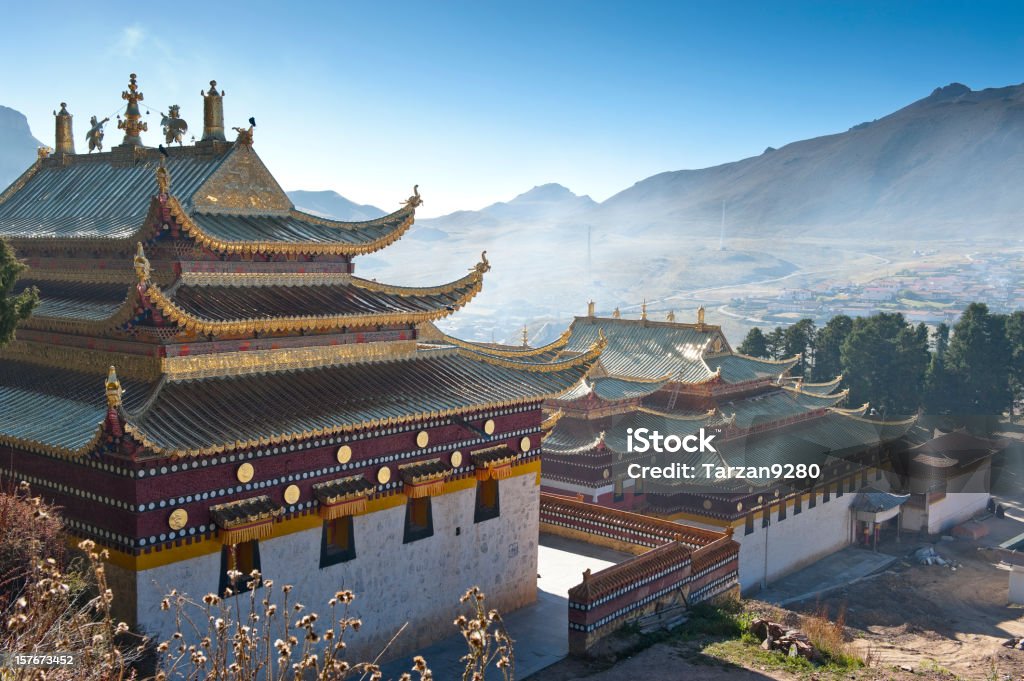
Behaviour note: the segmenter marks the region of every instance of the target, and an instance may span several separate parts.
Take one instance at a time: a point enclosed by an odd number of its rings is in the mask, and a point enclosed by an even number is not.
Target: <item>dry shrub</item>
[[[53,544],[53,537],[60,537],[60,522],[55,513],[23,484],[14,494],[0,494],[0,507],[15,524],[31,517],[38,522],[40,536],[32,536],[31,527],[4,528],[4,540],[25,539],[18,551],[9,546],[3,559],[16,561],[14,565],[4,564],[9,598],[0,609],[0,651],[11,654],[38,654],[75,653],[77,657],[75,667],[57,667],[49,670],[27,667],[5,670],[4,681],[18,681],[44,678],[50,681],[115,681],[132,677],[130,667],[141,651],[125,623],[114,621],[111,615],[113,592],[108,588],[103,562],[106,553],[96,552],[94,542],[84,541],[78,546],[85,554],[85,567],[68,569],[50,554],[63,555]]]
[[[846,641],[845,626],[845,606],[841,606],[834,621],[830,617],[829,609],[826,605],[820,604],[813,614],[801,616],[801,628],[825,662],[830,662],[843,667],[852,667],[859,666],[864,663],[857,655]]]
[[[64,558],[63,529],[61,520],[56,510],[40,498],[32,496],[29,486],[25,483],[16,486],[6,483],[0,490],[0,611],[4,610],[22,591],[28,577],[41,557],[53,559],[62,569]],[[0,625],[0,630],[4,626],[6,619]]]
[[[345,637],[360,630],[362,621],[348,614],[355,597],[351,591],[339,591],[327,603],[328,616],[323,618],[300,603],[291,603],[292,586],[284,585],[277,593],[273,580],[263,579],[258,570],[246,575],[229,573],[233,585],[246,578],[247,593],[240,594],[238,589],[228,589],[223,598],[209,593],[199,603],[174,590],[162,600],[161,608],[172,613],[176,628],[170,639],[159,643],[156,681],[188,680],[223,681],[336,681],[347,679],[378,681],[383,677],[379,662],[387,652],[387,645],[373,661],[347,661]],[[512,643],[496,610],[486,610],[484,594],[474,586],[461,599],[472,610],[455,621],[466,642],[469,653],[461,659],[465,664],[464,681],[483,681],[488,667],[498,668],[504,681],[512,681],[513,666]],[[403,681],[430,681],[434,677],[425,660],[417,655],[409,672],[400,675]],[[392,638],[392,642],[401,634],[404,627]]]

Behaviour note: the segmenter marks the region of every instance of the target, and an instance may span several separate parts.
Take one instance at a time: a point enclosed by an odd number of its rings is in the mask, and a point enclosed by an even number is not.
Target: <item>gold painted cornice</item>
[[[501,367],[536,373],[544,373],[555,372],[570,369],[590,363],[598,357],[607,345],[607,340],[602,334],[590,347],[587,351],[568,359],[545,363],[511,361],[507,359],[486,354],[480,351],[457,348],[458,354],[464,357]]]
[[[465,349],[494,356],[507,358],[530,357],[561,349],[568,343],[571,333],[568,328],[558,339],[544,346],[534,348],[511,350],[492,347],[467,341],[442,333],[441,337],[444,342]]]
[[[415,208],[405,207],[380,220],[404,215],[403,220],[397,228],[377,239],[363,244],[295,242],[224,241],[205,232],[181,205],[177,198],[168,196],[167,205],[175,221],[198,243],[214,251],[231,254],[237,253],[246,255],[279,253],[288,254],[331,255],[359,255],[371,253],[384,248],[398,240],[414,224]],[[324,221],[313,216],[298,214],[296,218],[330,226],[332,221]],[[370,223],[357,223],[348,225],[350,230],[377,222],[372,220]]]

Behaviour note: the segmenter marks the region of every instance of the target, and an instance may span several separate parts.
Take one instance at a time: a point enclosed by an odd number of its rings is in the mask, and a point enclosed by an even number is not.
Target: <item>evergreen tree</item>
[[[769,355],[765,336],[759,327],[755,327],[750,330],[738,349],[740,353],[754,357],[768,358]]]
[[[1011,383],[1010,379],[1012,350],[1007,334],[1008,318],[1004,315],[990,315],[986,304],[973,303],[967,307],[954,329],[946,355],[946,366],[953,376],[955,389],[950,405],[954,415],[964,422],[989,433],[995,429],[999,417],[1011,404]]]
[[[800,359],[792,371],[794,376],[802,377],[806,376],[812,359],[815,336],[815,325],[812,319],[806,318],[786,328],[783,334],[783,345],[780,358],[788,358],[800,354]]]
[[[0,239],[0,348],[13,339],[16,325],[20,322],[28,318],[38,302],[38,293],[34,288],[25,290],[14,296],[13,292],[18,275],[25,269],[25,265],[17,260],[13,251],[4,241]]]
[[[781,359],[784,348],[785,340],[784,333],[781,327],[777,327],[766,335],[766,348],[769,358],[774,359]]]
[[[925,375],[929,362],[927,329],[922,325],[910,327],[900,313],[879,313],[874,316],[854,319],[850,333],[842,345],[840,354],[844,376],[850,388],[850,404],[869,402],[887,418],[915,413],[920,405]]]
[[[927,411],[936,414],[949,414],[952,405],[955,388],[953,378],[946,367],[946,355],[949,343],[950,327],[944,323],[940,323],[932,336],[934,348],[926,377],[923,402]]]
[[[1024,401],[1024,311],[1018,310],[1010,315],[1006,321],[1006,334],[1010,349],[1010,379],[1013,398],[1018,403]]]
[[[853,320],[847,315],[837,315],[816,333],[814,345],[814,362],[810,380],[817,382],[823,382],[831,380],[843,372],[841,356],[841,347],[853,328]]]

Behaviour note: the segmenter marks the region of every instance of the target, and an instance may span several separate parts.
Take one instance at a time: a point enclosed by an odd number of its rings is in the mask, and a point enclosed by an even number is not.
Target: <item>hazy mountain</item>
[[[386,215],[385,211],[371,205],[361,205],[353,202],[334,191],[312,191],[299,190],[286,192],[298,209],[330,218],[345,221],[365,221]]]
[[[36,157],[37,149],[44,145],[32,136],[26,117],[16,110],[0,106],[0,192],[4,189],[32,164]]]
[[[550,183],[535,187],[506,202],[497,202],[477,211],[458,211],[441,217],[422,220],[421,224],[444,230],[472,227],[494,227],[502,224],[528,222],[535,224],[567,221],[577,221],[586,218],[592,210],[599,205],[588,196],[579,196],[560,184]]]
[[[1024,205],[1024,85],[976,91],[954,83],[883,118],[855,126],[842,133],[796,142],[752,158],[705,169],[667,172],[643,180],[601,204],[602,221],[693,234],[718,234],[724,203],[727,235],[766,236],[777,234],[812,234],[818,236],[892,236],[894,228],[901,236],[958,238],[969,228],[972,234],[996,234],[1019,228]]]

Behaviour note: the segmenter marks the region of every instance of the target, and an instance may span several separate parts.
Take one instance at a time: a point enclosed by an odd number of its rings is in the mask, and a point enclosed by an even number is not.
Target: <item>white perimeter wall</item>
[[[810,564],[848,545],[851,541],[851,514],[849,507],[856,495],[848,493],[837,499],[833,490],[829,503],[822,503],[822,495],[818,492],[816,508],[807,508],[808,499],[804,497],[802,513],[794,516],[792,506],[787,507],[787,518],[780,522],[776,505],[771,515],[771,526],[761,528],[761,514],[755,515],[754,532],[746,536],[742,525],[734,529],[733,539],[740,543],[739,578],[742,592],[757,590],[765,573],[767,546],[767,580],[769,584],[773,581]]]
[[[263,575],[275,581],[275,601],[280,602],[280,585],[294,584],[290,602],[301,602],[324,619],[328,601],[338,589],[351,589],[357,596],[350,614],[364,620],[360,633],[348,636],[349,660],[372,659],[406,621],[410,626],[389,650],[388,658],[409,654],[457,632],[452,623],[461,607],[458,599],[470,586],[480,586],[487,595],[487,606],[505,613],[536,601],[539,492],[534,473],[500,481],[500,517],[474,525],[475,487],[432,498],[434,536],[403,545],[405,505],[354,517],[355,559],[319,570],[321,527],[260,541],[259,548]],[[158,606],[171,587],[186,592],[196,600],[218,588],[221,556],[217,553],[138,573],[138,622],[161,641],[172,633],[173,619]]]

